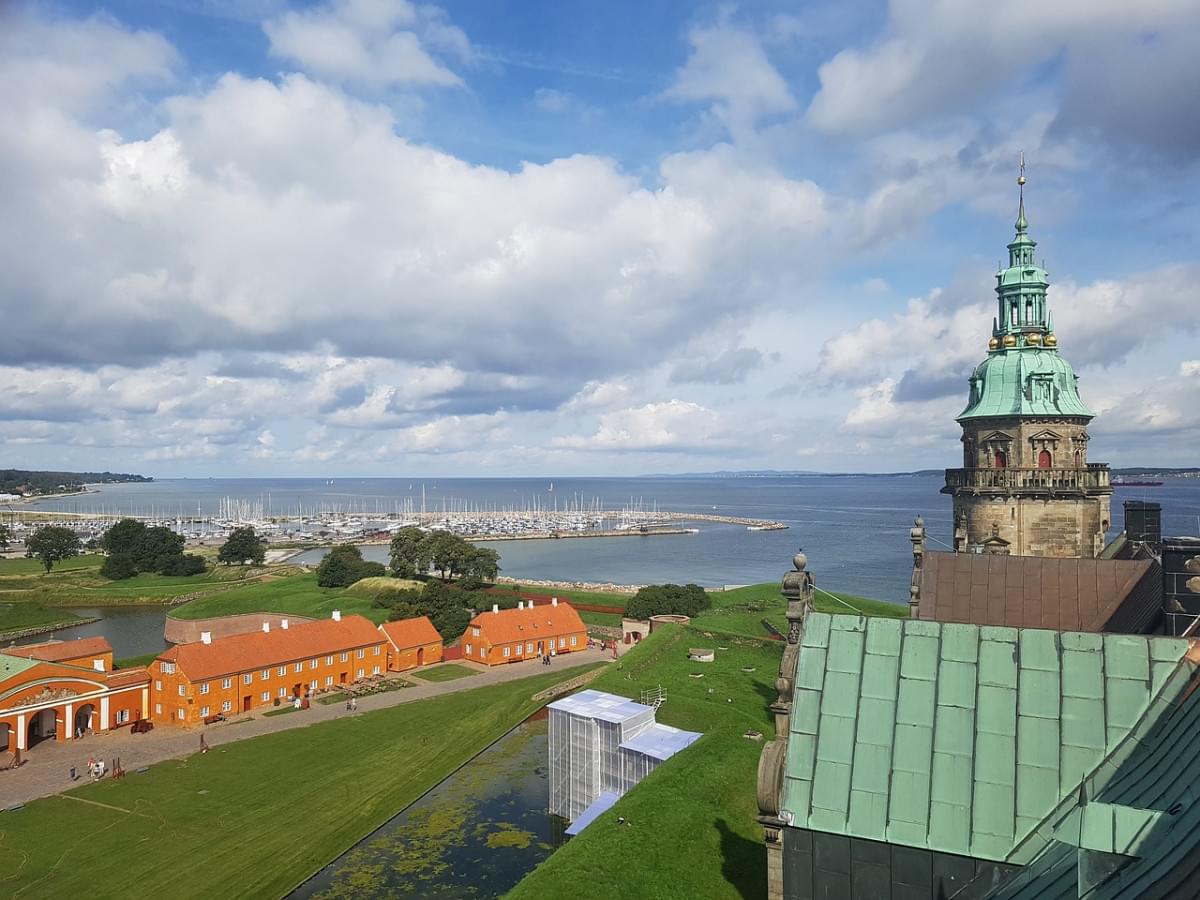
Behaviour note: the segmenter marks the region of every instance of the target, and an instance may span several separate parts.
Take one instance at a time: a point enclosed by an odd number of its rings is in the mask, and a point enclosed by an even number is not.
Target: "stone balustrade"
[[[1109,466],[1104,463],[1089,463],[1086,467],[1052,468],[962,468],[945,470],[945,486],[942,493],[973,492],[1019,492],[1036,491],[1059,492],[1108,493],[1112,490]]]

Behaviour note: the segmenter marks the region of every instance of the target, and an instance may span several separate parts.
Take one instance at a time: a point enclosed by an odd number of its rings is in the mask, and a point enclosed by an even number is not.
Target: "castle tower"
[[[968,405],[956,419],[962,427],[963,468],[947,470],[943,492],[952,495],[955,549],[1067,558],[1092,558],[1100,554],[1110,519],[1110,474],[1107,464],[1087,462],[1088,424],[1094,415],[1079,397],[1075,372],[1060,355],[1046,298],[1049,277],[1034,260],[1035,241],[1029,236],[1023,201],[1024,163],[1021,159],[1019,210],[1014,240],[1007,245],[1010,263],[997,274],[998,311],[985,360],[971,373]]]

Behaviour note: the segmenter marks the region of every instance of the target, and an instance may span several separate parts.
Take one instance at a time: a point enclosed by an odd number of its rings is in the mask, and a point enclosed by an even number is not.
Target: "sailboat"
[[[554,488],[553,482],[550,482],[548,489],[548,491],[553,492]]]

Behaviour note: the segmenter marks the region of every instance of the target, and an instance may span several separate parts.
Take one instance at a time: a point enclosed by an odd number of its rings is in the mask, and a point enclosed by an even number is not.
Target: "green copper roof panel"
[[[971,387],[967,406],[958,417],[958,421],[977,418],[1021,416],[1076,416],[1090,419],[1095,415],[1079,398],[1076,376],[1071,366],[1055,349],[1021,347],[994,351],[975,369],[969,380]]]
[[[21,673],[39,663],[41,661],[0,653],[0,684],[12,677]]]
[[[1108,636],[810,613],[806,618],[793,706],[782,808],[796,826],[996,860],[1009,860],[1015,848],[1140,723],[1158,688],[1172,676],[1188,644],[1178,639]]]

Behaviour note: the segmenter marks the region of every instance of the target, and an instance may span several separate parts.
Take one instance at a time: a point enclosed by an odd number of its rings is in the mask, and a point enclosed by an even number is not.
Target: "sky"
[[[958,425],[971,369],[984,358],[995,306],[993,275],[1014,230],[1018,154],[1026,154],[1026,214],[1051,280],[1049,299],[1063,356],[1075,366],[1094,419],[1089,456],[1118,465],[1200,465],[1200,5],[1193,0],[1067,0],[720,3],[528,0],[415,3],[408,0],[196,0],[0,3],[0,465],[157,475],[630,475],[740,469],[898,471],[959,465]]]

